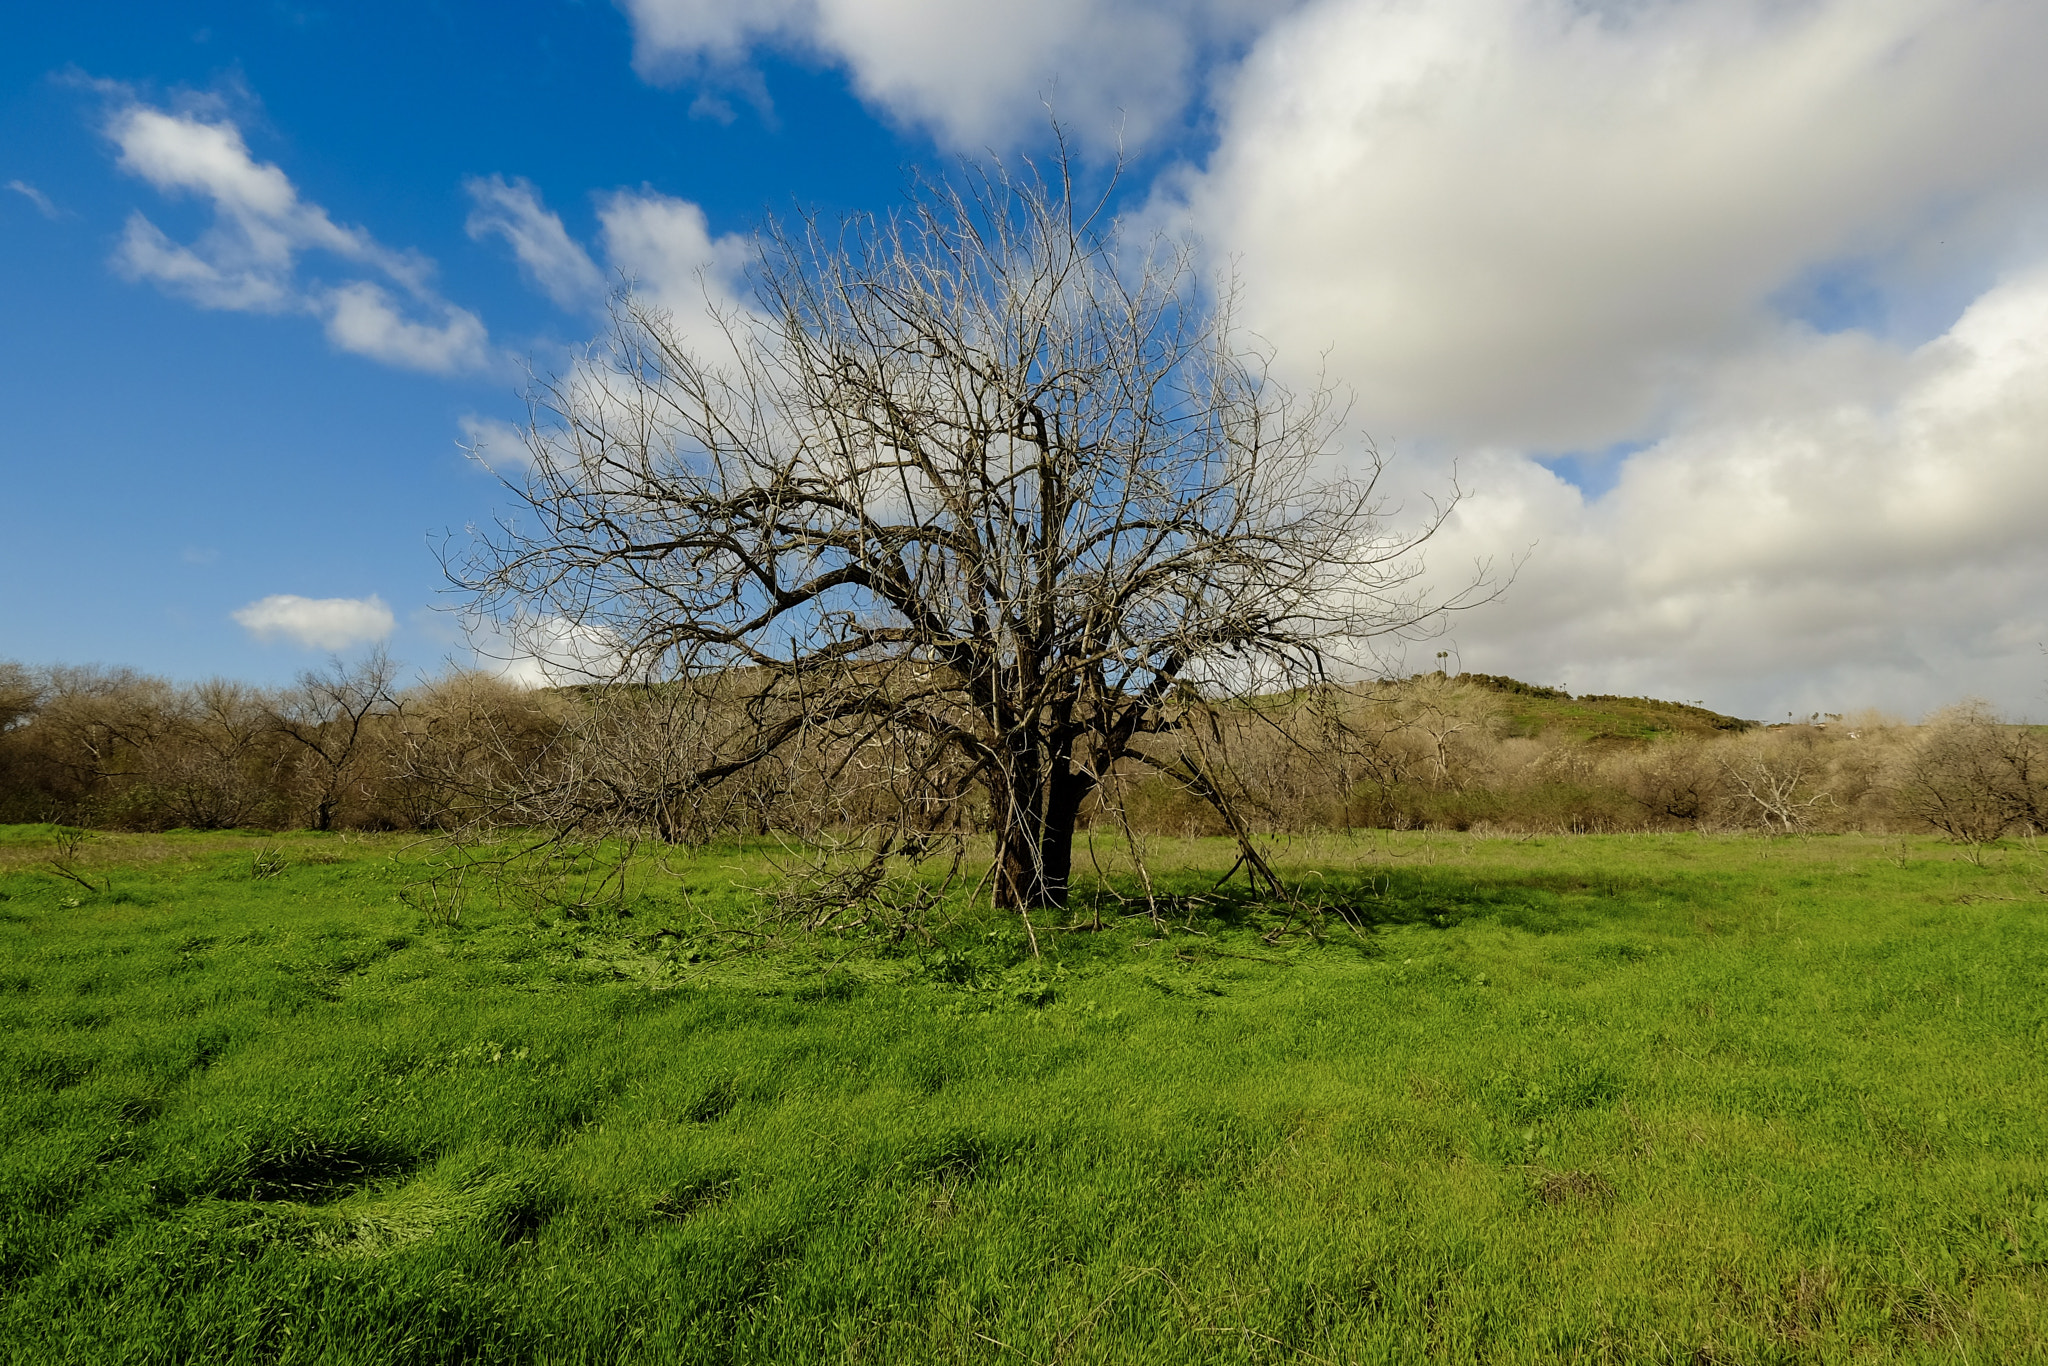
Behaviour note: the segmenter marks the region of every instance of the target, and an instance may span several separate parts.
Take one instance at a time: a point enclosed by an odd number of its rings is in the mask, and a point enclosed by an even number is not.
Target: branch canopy
[[[794,718],[868,744],[908,734],[977,765],[1044,896],[1043,848],[1102,774],[1142,736],[1168,728],[1182,690],[1239,692],[1322,675],[1332,652],[1426,624],[1451,606],[1417,594],[1418,550],[1449,509],[1407,538],[1388,532],[1375,494],[1376,456],[1363,479],[1321,479],[1344,416],[1329,389],[1290,393],[1231,325],[1232,293],[1206,294],[1185,246],[1155,239],[1129,251],[1115,227],[1077,209],[1069,185],[987,165],[953,185],[923,184],[905,213],[762,233],[749,309],[710,314],[710,335],[626,292],[615,300],[609,334],[568,372],[536,387],[519,516],[481,539],[456,579],[514,639],[573,640],[619,675],[646,681],[738,677],[765,734]]]

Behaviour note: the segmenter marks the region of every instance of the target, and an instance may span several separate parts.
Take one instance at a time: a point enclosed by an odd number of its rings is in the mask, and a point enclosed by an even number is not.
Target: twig
[[[96,894],[102,891],[102,887],[97,887],[76,871],[55,859],[47,860],[47,866],[54,872]]]

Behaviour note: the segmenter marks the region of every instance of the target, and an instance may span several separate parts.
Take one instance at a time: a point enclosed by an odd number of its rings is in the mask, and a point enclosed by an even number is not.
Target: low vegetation
[[[1065,927],[1044,924],[1034,961],[1015,920],[955,891],[906,931],[797,932],[775,908],[776,843],[723,841],[675,855],[596,914],[521,886],[433,900],[438,854],[404,835],[78,834],[17,825],[0,834],[0,1357],[25,1362],[885,1361],[1086,1362],[2022,1361],[2048,1354],[2048,1171],[2043,853],[2027,841],[1958,847],[1935,835],[1493,835],[1423,830],[1260,838],[1291,886],[1321,886],[1320,919],[1240,894],[1233,841],[1154,836],[1149,900],[1121,840],[1098,830]]]
[[[848,838],[909,815],[920,836],[992,829],[995,807],[982,784],[946,769],[871,762],[856,744],[821,735],[707,781],[696,780],[748,734],[744,683],[711,692],[636,688],[521,689],[468,673],[401,689],[387,660],[311,672],[290,689],[263,690],[217,681],[187,687],[123,671],[0,666],[0,817],[112,830],[303,828],[367,831],[446,831],[500,823],[577,825],[610,800],[602,827],[683,845],[781,831]],[[1936,832],[1967,846],[2048,826],[2048,729],[2005,724],[1980,705],[1965,703],[1912,726],[1885,716],[1823,717],[1768,727],[1685,703],[1569,693],[1489,675],[1431,675],[1214,702],[1190,694],[1152,747],[1155,764],[1124,760],[1103,779],[1083,810],[1082,826],[1131,836],[1313,833],[1370,828],[1585,833],[1643,831]]]

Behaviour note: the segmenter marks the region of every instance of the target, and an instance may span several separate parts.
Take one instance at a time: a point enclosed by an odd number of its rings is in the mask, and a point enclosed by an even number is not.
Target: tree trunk
[[[1063,757],[1051,775],[1043,775],[1036,764],[1021,764],[1013,780],[1007,818],[1002,829],[995,898],[998,907],[1022,911],[1064,908],[1068,897],[1075,829],[1081,807],[1094,784],[1088,775],[1070,772]]]
[[[677,818],[673,804],[665,799],[658,799],[655,806],[655,825],[657,837],[663,844],[678,845],[685,842],[685,833],[681,823]]]
[[[999,853],[994,901],[999,908],[1027,911],[1045,905],[1042,844],[1043,768],[1035,745],[1028,744],[1011,748],[1006,792],[999,795]]]

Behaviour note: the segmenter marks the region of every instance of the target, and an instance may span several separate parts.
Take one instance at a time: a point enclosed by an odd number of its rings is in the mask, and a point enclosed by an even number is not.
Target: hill
[[[1460,673],[1454,681],[1501,695],[1508,708],[1508,733],[1531,738],[1569,739],[1587,742],[1646,741],[1666,734],[1709,736],[1757,729],[1760,723],[1718,713],[1699,705],[1648,698],[1598,694],[1575,697],[1567,691],[1496,675]]]

